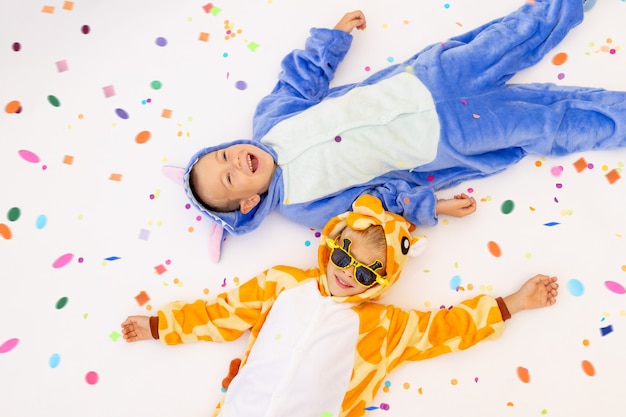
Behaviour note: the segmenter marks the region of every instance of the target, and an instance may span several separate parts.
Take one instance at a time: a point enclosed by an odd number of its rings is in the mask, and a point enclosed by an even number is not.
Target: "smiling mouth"
[[[248,166],[251,172],[254,173],[255,173],[258,168],[259,163],[258,158],[251,154],[248,154],[247,156],[247,160]]]
[[[343,288],[352,288],[352,285],[351,285],[347,282],[341,279],[339,276],[335,275],[335,279],[338,285]]]

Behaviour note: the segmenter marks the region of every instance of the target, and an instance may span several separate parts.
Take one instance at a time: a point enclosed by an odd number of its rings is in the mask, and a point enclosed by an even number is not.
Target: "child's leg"
[[[444,43],[432,46],[421,52],[411,64],[416,74],[428,87],[436,100],[457,96],[477,94],[502,85],[517,72],[538,62],[565,37],[569,30],[581,22],[583,15],[583,0],[537,0],[532,4],[528,3],[505,17],[493,21],[465,34],[452,38]]]
[[[529,84],[525,85],[510,85],[498,91],[468,99],[464,104],[451,103],[443,113],[446,141],[459,152],[465,155],[473,155],[508,148],[521,148],[526,152],[549,156],[558,156],[586,150],[626,147],[626,92],[610,91],[595,88],[563,87],[552,84]]]

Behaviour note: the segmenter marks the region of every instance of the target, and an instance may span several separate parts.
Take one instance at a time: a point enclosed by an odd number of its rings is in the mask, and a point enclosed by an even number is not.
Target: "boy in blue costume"
[[[270,94],[259,102],[253,121],[253,140],[237,140],[202,150],[192,157],[183,177],[187,193],[194,205],[216,222],[212,242],[212,257],[217,260],[224,230],[238,235],[254,230],[271,211],[277,210],[293,221],[320,229],[333,216],[349,209],[355,198],[366,193],[380,198],[385,208],[418,225],[436,225],[438,213],[460,217],[475,212],[475,201],[464,194],[449,200],[437,200],[434,192],[465,181],[499,172],[530,153],[545,156],[558,156],[591,149],[608,149],[626,146],[626,92],[548,84],[506,84],[515,73],[540,61],[583,17],[583,0],[538,0],[463,35],[429,46],[406,61],[379,71],[360,83],[330,88],[329,84],[350,46],[352,29],[365,29],[366,21],[360,10],[345,15],[333,29],[312,29],[304,50],[295,50],[284,58],[278,83]]]

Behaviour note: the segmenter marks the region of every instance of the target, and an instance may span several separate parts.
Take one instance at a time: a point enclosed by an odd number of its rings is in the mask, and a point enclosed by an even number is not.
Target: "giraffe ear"
[[[183,168],[171,166],[165,166],[162,168],[162,172],[171,179],[177,183],[182,186],[184,183],[183,178],[185,169]]]

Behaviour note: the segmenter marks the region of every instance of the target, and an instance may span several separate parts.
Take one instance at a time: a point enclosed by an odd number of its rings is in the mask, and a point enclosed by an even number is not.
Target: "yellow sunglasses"
[[[356,260],[349,252],[350,245],[352,244],[351,239],[343,238],[343,247],[339,246],[334,240],[327,238],[326,240],[327,246],[331,249],[330,260],[338,269],[345,269],[355,265],[354,276],[358,284],[366,288],[370,287],[377,283],[384,285],[389,285],[387,278],[378,274],[375,270],[384,267],[378,259],[370,265],[365,265]]]

